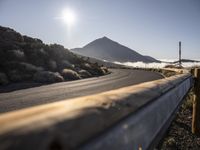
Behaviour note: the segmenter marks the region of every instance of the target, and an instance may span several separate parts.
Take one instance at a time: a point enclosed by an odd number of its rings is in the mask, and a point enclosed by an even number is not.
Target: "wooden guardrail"
[[[192,123],[192,132],[197,135],[200,135],[200,69],[198,68],[194,68],[196,69],[192,69],[192,73],[194,77],[195,82],[194,87],[193,103],[193,113],[192,120],[193,118]]]
[[[162,134],[163,129],[167,127],[171,121],[172,117],[179,106],[183,98],[187,93],[193,84],[191,75],[186,73],[168,78],[145,83],[133,86],[126,87],[119,89],[98,94],[79,98],[65,100],[60,102],[52,103],[21,110],[7,113],[0,115],[0,150],[45,150],[64,149],[68,150],[73,149],[94,150],[127,149],[149,149],[153,147],[159,139],[159,135]]]

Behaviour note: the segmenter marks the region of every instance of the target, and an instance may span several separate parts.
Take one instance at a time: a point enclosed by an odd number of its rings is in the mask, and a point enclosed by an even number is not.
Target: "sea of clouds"
[[[117,62],[113,62],[116,64],[118,64],[132,67],[141,68],[162,68],[168,65],[173,65],[169,62],[173,62],[177,60],[167,59],[161,59],[159,60],[164,62],[158,63],[152,63],[136,62],[123,62],[125,63]],[[186,63],[182,63],[182,66],[186,68],[199,66],[200,68],[200,62],[184,62]]]

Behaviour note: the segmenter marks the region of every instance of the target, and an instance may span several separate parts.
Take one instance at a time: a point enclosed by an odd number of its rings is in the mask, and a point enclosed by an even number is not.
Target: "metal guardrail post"
[[[192,70],[192,72],[195,78],[194,90],[193,103],[193,113],[192,118],[193,116],[192,121],[192,133],[199,135],[200,135],[200,69],[198,68],[196,68]]]

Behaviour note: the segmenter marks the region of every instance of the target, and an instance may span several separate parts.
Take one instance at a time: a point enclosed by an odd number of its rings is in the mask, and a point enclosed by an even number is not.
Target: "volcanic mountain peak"
[[[135,62],[139,61],[146,62],[158,62],[156,59],[144,56],[133,50],[112,40],[105,36],[104,37],[97,39],[88,44],[82,48],[77,48],[73,49],[72,48],[73,52],[89,57],[93,57],[99,59],[101,59],[113,62],[113,61],[124,62]]]

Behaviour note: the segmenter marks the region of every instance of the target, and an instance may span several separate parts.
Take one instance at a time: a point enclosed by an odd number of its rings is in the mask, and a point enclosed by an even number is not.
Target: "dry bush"
[[[66,80],[74,80],[82,78],[85,78],[93,76],[98,76],[103,75],[108,73],[108,68],[100,67],[96,61],[93,61],[93,63],[88,62],[89,58],[88,57],[85,61],[83,57],[73,53],[69,50],[65,48],[61,45],[56,44],[52,44],[48,45],[43,43],[41,40],[22,35],[12,29],[0,26],[0,72],[4,72],[11,83],[13,82],[34,81],[33,80],[40,82],[48,82],[63,81],[63,77],[58,74],[52,72],[58,72],[62,73]]]
[[[28,63],[22,62],[10,61],[12,62],[7,62],[4,67],[7,72],[11,71],[12,70],[18,70],[19,72],[26,73],[30,73],[30,74],[34,73],[38,71],[42,71],[44,69],[41,67],[37,67],[33,65]]]
[[[44,69],[41,67],[37,67],[31,64],[22,62],[18,64],[21,64],[19,65],[19,69],[23,72],[30,73],[34,73],[39,71],[43,71]]]
[[[6,51],[7,60],[12,60],[10,61],[16,60],[20,60],[18,61],[23,60],[21,61],[25,60],[25,55],[23,51],[19,50],[10,50]]]
[[[92,76],[88,71],[81,69],[83,70],[78,71],[78,72],[82,78],[88,78]]]
[[[28,62],[34,65],[39,66],[43,66],[45,68],[47,64],[48,61],[49,63],[49,54],[42,48],[29,48],[31,49],[26,49],[24,52],[27,58]]]
[[[51,59],[56,60],[56,62],[58,62],[65,59],[66,51],[63,46],[56,44],[53,44],[49,45],[49,46],[46,50],[48,53]]]
[[[194,93],[194,89],[192,88],[189,93],[188,93],[182,106],[180,106],[184,109],[183,110],[189,109],[192,110],[193,108],[193,99]]]
[[[8,79],[5,73],[0,72],[0,85],[5,85],[9,83]]]
[[[59,68],[61,70],[66,69],[64,68],[70,69],[74,69],[75,67],[75,65],[70,63],[70,62],[66,60],[62,60],[64,61],[61,61]]]
[[[43,43],[40,39],[28,37],[29,36],[23,36],[24,40],[24,42],[29,43],[41,43],[42,44]]]
[[[183,69],[183,67],[182,66],[174,65],[167,65],[163,68],[172,68],[179,69]]]
[[[167,70],[161,70],[161,73],[166,77],[170,77],[178,74],[176,73],[178,72]]]
[[[56,71],[57,69],[57,65],[56,61],[52,60],[51,59],[48,63],[48,68],[53,71]]]
[[[19,33],[13,30],[13,29],[1,27],[0,30],[0,32],[1,38],[5,40],[6,41],[11,42],[9,43],[20,42],[24,42],[24,40],[23,36]]]
[[[36,73],[35,73],[33,77],[33,79],[35,82],[44,83],[51,83],[60,82],[64,81],[63,77],[57,72],[56,73],[48,71],[41,71]]]
[[[61,73],[65,80],[74,80],[81,79],[80,75],[76,72],[70,69],[63,69],[62,72],[63,73]]]
[[[27,81],[31,81],[33,78],[33,74],[37,72],[39,72],[45,70],[41,67],[37,67],[31,64],[23,62],[17,62],[13,61],[15,62],[10,62],[6,63],[4,67],[6,68],[6,72],[10,81],[14,82]]]
[[[100,67],[99,67],[95,65],[94,67],[93,65],[91,70],[88,70],[91,74],[96,76],[105,75],[106,73],[106,71]]]
[[[86,70],[92,70],[92,66],[88,63],[84,63],[81,65],[81,69],[82,68]]]
[[[105,73],[103,74],[108,74],[109,72],[108,68],[106,67],[101,67],[101,70]]]
[[[8,74],[9,80],[13,82],[18,82],[30,80],[32,79],[32,74],[30,74],[24,73],[18,70],[9,70],[7,74]]]

